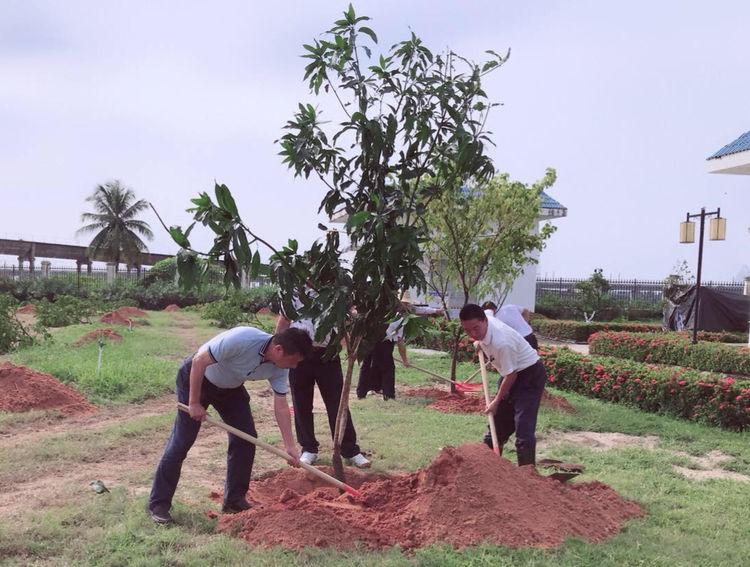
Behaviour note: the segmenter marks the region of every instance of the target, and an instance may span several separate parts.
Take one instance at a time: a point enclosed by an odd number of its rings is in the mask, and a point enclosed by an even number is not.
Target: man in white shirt
[[[511,304],[503,305],[499,310],[494,302],[488,301],[482,305],[486,317],[494,317],[512,328],[522,336],[534,349],[538,351],[538,342],[536,337],[530,324],[530,314],[529,310],[520,306]]]
[[[502,377],[499,389],[495,398],[486,409],[486,413],[494,415],[500,450],[515,431],[518,465],[535,465],[535,450],[536,442],[535,431],[538,411],[547,376],[545,369],[538,354],[521,335],[504,323],[492,317],[488,318],[481,307],[475,304],[467,304],[461,310],[459,317],[466,333],[477,342]],[[490,438],[488,445],[493,445]]]

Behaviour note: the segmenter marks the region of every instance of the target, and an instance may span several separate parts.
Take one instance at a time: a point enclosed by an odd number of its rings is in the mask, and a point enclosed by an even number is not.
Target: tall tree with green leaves
[[[516,279],[527,265],[537,263],[535,253],[541,250],[556,228],[546,223],[538,232],[534,231],[540,210],[542,191],[553,185],[556,179],[555,169],[548,169],[544,177],[532,185],[511,180],[507,174],[499,174],[486,182],[464,186],[461,190],[444,193],[430,203],[425,218],[431,232],[424,246],[428,289],[442,300],[446,317],[450,319],[448,297],[450,291],[459,294],[462,306],[472,299],[489,296],[504,299]],[[458,345],[461,334],[461,327],[456,325],[454,339],[451,377],[455,379]]]
[[[241,270],[257,271],[260,265],[259,244],[270,248],[272,277],[279,286],[281,303],[287,316],[314,319],[318,341],[331,334],[327,354],[334,356],[345,346],[347,365],[334,439],[333,465],[338,478],[344,478],[340,447],[355,360],[363,358],[381,338],[382,324],[396,317],[401,291],[411,288],[425,290],[421,247],[429,233],[423,217],[430,201],[472,179],[483,181],[495,172],[484,145],[490,140],[484,126],[488,111],[493,107],[482,88],[482,76],[503,64],[508,57],[489,52],[491,60],[479,65],[451,52],[433,54],[415,34],[391,47],[384,55],[372,56],[378,36],[350,6],[340,20],[319,39],[304,47],[307,60],[304,77],[314,95],[332,97],[336,122],[324,119],[322,111],[311,104],[300,104],[280,141],[282,157],[295,176],[311,178],[326,191],[318,208],[330,217],[344,213],[347,219],[343,232],[349,242],[341,242],[341,231],[319,224],[323,236],[304,252],[293,238],[279,251],[253,232],[240,218],[231,191],[221,184],[215,187],[216,202],[205,192],[192,202],[195,221],[211,228],[216,234],[209,256],[223,260],[228,284],[238,285]],[[188,238],[192,226],[185,231],[176,226],[169,229],[175,241],[186,250],[179,256],[181,278],[190,283],[198,266]],[[349,243],[356,251],[351,263],[341,259]],[[411,317],[406,324],[406,335],[414,332],[419,320]],[[303,306],[295,309],[294,298],[299,298]],[[316,293],[306,293],[308,284]]]
[[[87,255],[93,259],[102,259],[118,264],[122,262],[131,265],[140,265],[140,254],[148,250],[141,237],[151,240],[153,236],[150,226],[144,221],[137,219],[138,215],[148,208],[148,202],[144,200],[137,200],[133,191],[116,180],[98,186],[86,201],[92,203],[95,212],[86,212],[81,215],[81,221],[86,224],[77,230],[77,234],[96,233],[88,246]]]

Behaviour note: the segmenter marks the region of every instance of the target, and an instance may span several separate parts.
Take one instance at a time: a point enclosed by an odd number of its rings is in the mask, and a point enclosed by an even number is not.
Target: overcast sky
[[[485,49],[513,50],[508,65],[488,76],[485,89],[493,100],[504,103],[489,120],[497,147],[491,150],[497,169],[528,183],[542,176],[547,166],[557,168],[558,182],[548,193],[568,207],[568,217],[555,222],[559,228],[541,257],[539,275],[586,276],[599,266],[611,277],[663,278],[679,259],[687,259],[695,272],[697,245],[678,245],[678,224],[687,212],[720,206],[729,226],[726,242],[706,242],[704,278],[730,280],[750,268],[750,176],[707,175],[705,158],[749,129],[750,58],[746,47],[750,2],[654,1],[609,2],[405,1],[357,1],[356,11],[369,16],[384,48],[416,32],[433,51],[448,47],[470,58],[481,59]],[[189,199],[220,181],[232,188],[246,222],[277,245],[294,236],[305,246],[318,236],[316,210],[325,189],[317,182],[296,180],[281,163],[275,141],[300,100],[333,110],[334,100],[310,96],[303,82],[302,46],[327,29],[346,7],[346,2],[101,2],[0,0],[0,237],[88,244],[74,235],[87,197],[99,183],[117,178],[157,207],[168,224],[187,224]],[[150,250],[170,254],[176,249],[150,212],[144,216],[157,233]]]

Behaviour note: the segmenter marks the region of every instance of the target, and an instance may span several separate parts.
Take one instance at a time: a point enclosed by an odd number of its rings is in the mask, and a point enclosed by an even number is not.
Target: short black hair
[[[293,327],[291,327],[280,333],[273,336],[273,342],[281,346],[286,355],[302,354],[304,358],[308,358],[312,351],[313,347],[311,337],[305,330]]]
[[[483,321],[487,319],[486,315],[483,309],[478,305],[469,303],[469,304],[464,305],[459,314],[460,321],[477,320]]]
[[[482,309],[486,310],[489,309],[495,311],[497,310],[497,306],[494,302],[490,301],[487,301],[482,304]]]

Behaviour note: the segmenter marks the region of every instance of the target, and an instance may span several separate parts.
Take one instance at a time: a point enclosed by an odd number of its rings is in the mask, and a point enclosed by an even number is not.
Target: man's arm
[[[190,417],[198,421],[204,421],[207,414],[206,409],[200,404],[201,396],[202,383],[206,368],[211,364],[216,363],[207,348],[206,350],[199,352],[193,357],[189,381],[189,395],[188,404]]]
[[[274,412],[277,424],[279,428],[285,447],[286,452],[294,459],[292,466],[299,466],[299,459],[300,455],[293,437],[291,421],[291,416],[287,400],[286,395],[274,392]]]
[[[522,318],[528,323],[530,323],[531,316],[531,312],[526,308],[523,308],[521,312]]]
[[[277,320],[275,329],[274,334],[278,334],[288,329],[291,325],[291,321],[281,314],[278,314]]]
[[[517,372],[512,372],[506,376],[502,381],[495,398],[486,409],[485,413],[494,415],[501,400],[506,399],[517,378],[518,374]]]

